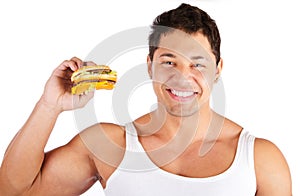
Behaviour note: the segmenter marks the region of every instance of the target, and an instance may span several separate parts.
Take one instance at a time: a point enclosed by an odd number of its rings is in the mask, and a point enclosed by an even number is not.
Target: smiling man
[[[101,182],[106,195],[221,195],[235,196],[256,195],[288,196],[292,195],[290,173],[285,158],[277,147],[269,141],[254,137],[239,125],[212,110],[210,106],[210,97],[214,85],[220,76],[223,64],[220,54],[220,36],[215,21],[199,8],[184,4],[177,8],[164,13],[155,19],[149,39],[149,54],[147,60],[149,75],[153,82],[153,88],[157,98],[158,107],[153,111],[140,117],[124,126],[106,123],[96,124],[84,130],[65,145],[46,153],[44,149],[57,118],[61,112],[82,107],[93,97],[93,91],[85,95],[71,95],[69,81],[71,74],[83,65],[82,61],[76,57],[65,61],[54,70],[45,87],[44,92],[28,120],[15,137],[6,151],[0,171],[0,195],[78,195],[84,192],[97,181]]]
[[[222,59],[217,63],[208,41],[206,37],[200,32],[194,32],[192,36],[180,30],[170,28],[165,30],[172,31],[161,37],[158,46],[152,58],[148,56],[148,67],[149,73],[154,82],[154,90],[158,98],[158,103],[164,103],[166,110],[173,115],[178,116],[189,116],[204,108],[208,109],[209,99],[214,82],[220,75],[222,67]]]

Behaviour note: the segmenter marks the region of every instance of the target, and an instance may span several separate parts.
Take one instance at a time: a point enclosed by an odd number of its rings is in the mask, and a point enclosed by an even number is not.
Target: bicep
[[[86,191],[90,187],[98,180],[97,175],[97,170],[92,160],[89,156],[89,153],[82,142],[79,136],[76,136],[73,140],[66,145],[49,152],[45,155],[45,159],[41,170],[32,187],[30,191],[32,193],[44,194],[48,195],[78,195]]]
[[[262,139],[256,139],[255,144],[255,167],[257,179],[257,196],[270,195],[277,196],[275,195],[285,196],[289,196],[292,194],[291,185],[291,177],[289,168],[287,163],[283,155],[279,149],[274,144],[269,141]]]

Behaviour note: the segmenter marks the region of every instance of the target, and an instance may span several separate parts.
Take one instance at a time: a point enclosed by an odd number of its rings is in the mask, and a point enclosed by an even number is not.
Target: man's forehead
[[[213,58],[210,45],[206,37],[201,33],[193,34],[191,35],[186,33],[182,31],[177,30],[170,33],[168,33],[162,36],[158,45],[158,49],[159,48],[164,51],[167,51],[189,57],[202,57],[208,60],[212,59]]]

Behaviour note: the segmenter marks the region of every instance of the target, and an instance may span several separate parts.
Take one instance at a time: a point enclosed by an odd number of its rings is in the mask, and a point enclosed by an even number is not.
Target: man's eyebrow
[[[200,56],[192,56],[191,58],[192,60],[196,60],[207,59],[205,57],[198,55]]]
[[[167,57],[176,58],[176,56],[174,54],[170,53],[164,53],[160,55],[159,58],[162,57]]]
[[[172,53],[164,53],[160,55],[159,58],[164,57],[176,58],[176,55]],[[188,59],[192,60],[205,60],[207,59],[203,56],[199,55],[195,56],[193,56]]]

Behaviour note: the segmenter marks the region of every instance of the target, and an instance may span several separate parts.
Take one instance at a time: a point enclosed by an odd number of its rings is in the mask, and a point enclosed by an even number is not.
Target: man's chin
[[[174,108],[167,108],[167,112],[172,116],[177,117],[189,117],[193,116],[198,113],[199,109],[193,108],[195,109],[188,109],[180,108],[176,108],[172,107]]]

